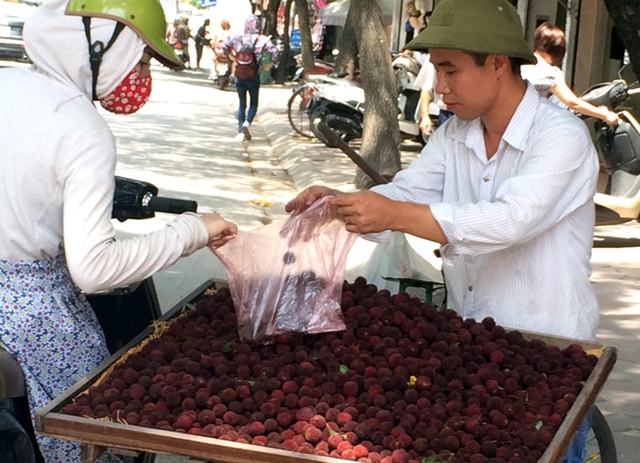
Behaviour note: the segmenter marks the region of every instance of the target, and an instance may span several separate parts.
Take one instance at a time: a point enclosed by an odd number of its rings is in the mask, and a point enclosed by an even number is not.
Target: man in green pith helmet
[[[349,231],[369,234],[391,230],[407,233],[440,243],[449,305],[463,317],[493,317],[497,323],[507,327],[586,340],[594,339],[598,322],[597,300],[589,281],[595,210],[593,202],[599,163],[585,125],[573,115],[540,98],[534,88],[520,77],[520,65],[536,62],[531,48],[523,37],[522,25],[515,9],[507,0],[442,0],[434,9],[428,27],[407,45],[407,49],[429,52],[437,74],[436,90],[454,116],[433,134],[420,157],[390,183],[348,195],[322,186],[311,186],[286,205],[287,211],[299,213],[319,198],[330,194]],[[577,462],[584,448],[578,444],[565,461]],[[587,422],[580,431],[580,437],[586,436]]]
[[[32,419],[37,411],[89,373],[110,355],[99,322],[82,291],[94,293],[143,281],[161,269],[207,245],[220,246],[235,235],[236,227],[216,214],[182,214],[158,231],[125,240],[117,238],[111,219],[115,184],[116,150],[114,136],[93,102],[98,102],[105,110],[120,114],[133,114],[145,104],[151,92],[150,60],[154,58],[170,68],[179,69],[184,66],[165,40],[166,22],[159,0],[50,0],[34,11],[24,24],[24,42],[33,67],[0,69],[0,157],[4,166],[0,170],[0,296],[0,346],[17,358],[24,373]],[[46,463],[81,462],[79,444],[38,435],[38,445]]]

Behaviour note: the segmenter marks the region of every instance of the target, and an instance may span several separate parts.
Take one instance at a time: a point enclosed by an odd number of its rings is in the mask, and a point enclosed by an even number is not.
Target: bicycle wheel
[[[309,102],[309,97],[307,93],[307,87],[303,85],[296,89],[290,98],[287,104],[287,113],[290,124],[296,133],[308,138],[313,138],[314,135],[311,129],[311,124],[307,110]]]
[[[587,454],[585,462],[594,463],[617,463],[617,456],[613,434],[604,416],[597,406],[593,406],[592,413],[592,425],[587,438]]]

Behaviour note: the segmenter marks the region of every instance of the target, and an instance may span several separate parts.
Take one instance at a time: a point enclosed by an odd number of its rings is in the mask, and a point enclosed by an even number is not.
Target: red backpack
[[[235,77],[242,80],[252,80],[258,78],[258,67],[259,69],[258,60],[255,51],[255,46],[258,39],[257,37],[252,45],[245,45],[236,53],[235,58],[236,67],[235,68]]]

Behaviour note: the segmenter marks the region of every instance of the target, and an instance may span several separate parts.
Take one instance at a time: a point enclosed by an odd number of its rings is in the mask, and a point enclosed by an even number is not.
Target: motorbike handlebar
[[[154,196],[149,201],[148,208],[154,212],[163,212],[167,213],[180,214],[184,212],[197,212],[198,205],[196,201]]]
[[[163,197],[156,196],[158,192],[158,188],[147,182],[120,177],[115,177],[116,186],[114,194],[112,217],[122,221],[130,219],[145,219],[154,217],[156,212],[163,212],[175,214],[180,214],[184,212],[197,212],[197,202],[192,200],[186,200]]]

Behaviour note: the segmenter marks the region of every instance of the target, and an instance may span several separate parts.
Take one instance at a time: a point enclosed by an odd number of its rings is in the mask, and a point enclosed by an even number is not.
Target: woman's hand
[[[605,119],[604,119],[607,124],[612,125],[618,124],[620,121],[620,117],[616,112],[608,110],[606,107],[601,107],[602,110],[605,111]]]
[[[343,193],[323,186],[313,186],[304,190],[295,198],[285,205],[285,212],[292,212],[296,215],[303,212],[316,201],[323,197],[333,195],[339,195]]]
[[[207,229],[209,239],[207,246],[211,248],[217,248],[223,245],[235,237],[237,233],[237,227],[234,223],[226,221],[224,218],[217,213],[211,213],[201,216],[201,217]]]

